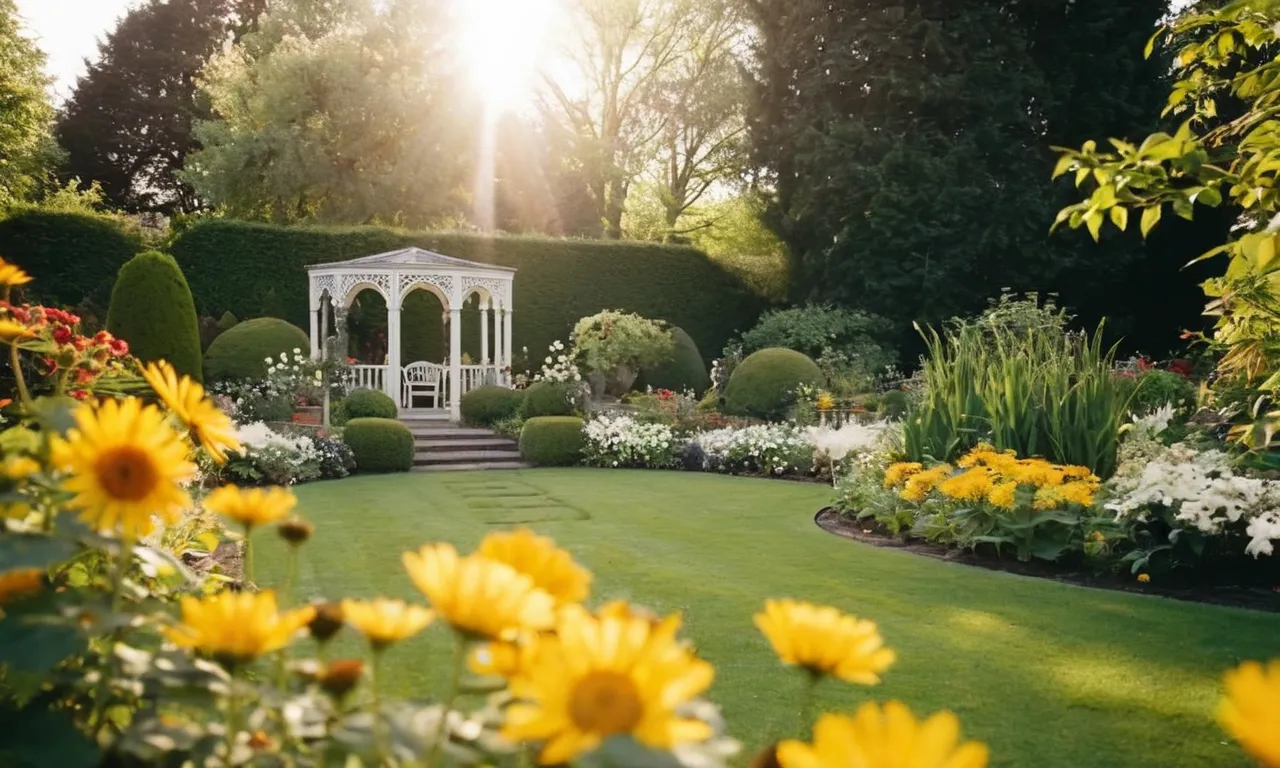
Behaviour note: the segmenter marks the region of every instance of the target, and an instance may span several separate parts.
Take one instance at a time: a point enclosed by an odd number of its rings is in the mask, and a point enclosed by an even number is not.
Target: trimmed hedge
[[[23,288],[23,296],[29,300],[57,306],[84,307],[105,311],[117,275],[122,267],[143,248],[139,232],[120,219],[101,215],[30,210],[18,212],[0,220],[0,254],[7,260],[20,266],[34,277],[35,281]]]
[[[128,342],[132,354],[143,362],[168,360],[178,373],[187,375],[198,381],[202,380],[202,348],[199,321],[187,282],[173,257],[156,251],[146,251],[132,258],[121,267],[112,291],[106,326],[112,334]]]
[[[533,418],[525,422],[520,435],[519,450],[523,460],[539,466],[571,466],[581,462],[585,440],[583,418],[569,416],[545,416]]]
[[[205,380],[216,381],[264,378],[266,371],[265,358],[291,352],[295,347],[307,351],[310,343],[307,333],[287,322],[276,318],[258,318],[239,323],[221,334],[211,343],[205,354],[204,365]]]
[[[392,398],[383,392],[369,389],[354,389],[342,401],[345,414],[348,419],[369,418],[395,419],[398,414],[398,407]]]
[[[527,345],[536,358],[556,338],[563,339],[577,320],[610,307],[682,326],[702,349],[720,349],[736,331],[750,328],[766,304],[736,277],[695,249],[654,244],[522,237],[488,237],[472,234],[419,232],[379,227],[290,227],[223,220],[205,220],[192,225],[174,240],[171,249],[186,273],[201,313],[215,316],[228,309],[241,318],[262,314],[267,287],[272,288],[286,319],[305,327],[308,312],[306,265],[347,259],[414,245],[463,259],[518,268],[514,283],[514,349]]]
[[[460,401],[460,410],[463,421],[468,424],[487,427],[497,422],[517,415],[524,401],[525,393],[502,386],[483,386],[472,390],[463,395]]]
[[[797,351],[781,348],[767,348],[749,355],[735,368],[725,389],[725,408],[729,414],[769,419],[784,417],[793,400],[793,395],[799,384],[815,384],[822,380],[821,370],[811,358]]]
[[[708,368],[694,340],[681,328],[674,326],[671,330],[675,344],[673,357],[666,362],[642,372],[644,386],[680,392],[690,388],[700,397],[710,386],[711,382]]]
[[[351,449],[356,461],[358,472],[381,473],[407,471],[412,467],[414,456],[414,437],[406,425],[393,419],[379,418],[355,418],[347,422],[343,431],[343,440]]]
[[[519,409],[519,415],[525,419],[546,416],[566,416],[574,414],[574,403],[570,400],[568,391],[565,385],[553,382],[540,381],[535,382],[525,389],[523,399]]]

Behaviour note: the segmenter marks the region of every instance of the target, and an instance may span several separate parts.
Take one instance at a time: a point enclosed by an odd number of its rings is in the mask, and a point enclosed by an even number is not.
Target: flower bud
[[[292,546],[297,546],[306,542],[314,531],[314,527],[299,517],[295,516],[279,523],[277,527],[277,534]]]
[[[316,604],[316,614],[308,626],[310,634],[318,641],[322,643],[327,642],[342,628],[344,621],[341,604],[332,602]]]
[[[343,659],[333,661],[324,669],[319,678],[319,682],[322,689],[336,698],[341,698],[351,691],[359,681],[363,673],[363,662],[355,659]]]

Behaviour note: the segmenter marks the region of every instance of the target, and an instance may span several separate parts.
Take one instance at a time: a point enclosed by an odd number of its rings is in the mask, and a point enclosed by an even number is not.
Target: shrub
[[[524,393],[503,386],[483,386],[468,392],[462,396],[460,403],[461,416],[465,423],[480,426],[488,426],[516,415],[520,409],[524,398]]]
[[[1130,410],[1136,414],[1146,414],[1170,403],[1176,410],[1185,410],[1195,406],[1197,392],[1194,384],[1179,374],[1161,370],[1147,370],[1138,375],[1136,388],[1130,402]]]
[[[606,415],[586,423],[584,430],[584,453],[586,464],[602,467],[668,468],[676,465],[680,458],[685,441],[679,438],[671,427],[663,424],[643,423],[627,415],[611,416]]]
[[[344,427],[343,440],[351,449],[359,472],[383,473],[388,472],[407,471],[412,467],[414,456],[414,437],[406,425],[393,419],[366,417],[350,419]]]
[[[571,416],[575,410],[573,394],[569,384],[557,382],[539,381],[530,385],[524,392],[524,397],[519,409],[519,415],[526,420],[543,416]]]
[[[571,466],[579,463],[582,459],[585,440],[583,419],[572,416],[542,416],[526,420],[520,435],[519,448],[522,459],[538,466]]]
[[[117,273],[143,247],[138,231],[117,218],[103,215],[28,210],[0,219],[0,252],[5,259],[22,267],[35,278],[35,282],[23,288],[24,297],[51,306],[61,305],[93,308],[98,315],[106,308]]]
[[[342,401],[342,409],[347,419],[370,418],[395,419],[398,415],[398,409],[393,399],[381,391],[368,389],[357,389],[350,392]]]
[[[752,329],[742,334],[740,341],[743,354],[749,355],[762,349],[778,347],[794,350],[816,359],[836,353],[855,362],[868,373],[876,372],[893,363],[896,358],[885,342],[894,336],[894,327],[884,318],[859,311],[819,305],[810,305],[768,312],[763,315]]]
[[[796,389],[803,384],[818,384],[822,378],[821,371],[813,360],[798,351],[779,348],[759,350],[749,356],[734,370],[725,392],[725,409],[731,414],[770,419],[783,418],[792,403]]]
[[[909,397],[906,391],[899,389],[885,391],[878,397],[877,415],[886,419],[897,420],[904,417],[909,407]]]
[[[217,321],[217,327],[224,332],[229,330],[240,322],[230,311],[225,311]]]
[[[249,379],[263,379],[266,374],[266,357],[276,358],[282,353],[296,349],[305,350],[309,345],[309,338],[305,332],[288,322],[275,318],[264,317],[242,322],[218,336],[211,344],[205,354],[204,367],[205,378],[210,381]]]
[[[143,362],[166,360],[180,373],[202,381],[200,328],[191,293],[181,270],[171,256],[155,251],[148,251],[137,255],[121,267],[112,291],[107,320],[107,329],[114,335],[128,342],[132,353]]]
[[[675,350],[671,332],[660,323],[637,315],[610,310],[582,318],[575,326],[573,332],[574,352],[588,371],[603,378],[603,390],[615,396],[621,396],[629,389],[642,368],[656,364],[670,358]]]
[[[709,388],[711,383],[707,366],[694,340],[682,328],[672,327],[671,331],[675,349],[669,359],[645,370],[643,375],[645,384],[656,389],[666,389],[678,392],[689,390],[700,396]]]

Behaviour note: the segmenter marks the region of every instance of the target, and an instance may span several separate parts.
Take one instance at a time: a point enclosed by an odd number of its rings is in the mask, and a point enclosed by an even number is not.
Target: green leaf
[[[1058,160],[1051,178],[1056,178],[1062,175],[1071,169],[1072,165],[1076,162],[1075,158],[1069,155],[1064,155]]]
[[[1145,208],[1142,215],[1140,224],[1141,234],[1145,238],[1151,230],[1160,221],[1162,207],[1159,203]]]
[[[606,740],[596,749],[581,758],[578,762],[579,768],[681,768],[681,764],[671,752],[655,750],[644,745],[629,736],[613,736]]]
[[[1150,58],[1153,52],[1155,45],[1161,34],[1165,31],[1163,27],[1160,27],[1150,36],[1144,47],[1144,58]]]
[[[32,708],[14,712],[0,709],[0,765],[29,766],[57,766],[61,768],[91,768],[99,764],[101,757],[97,748],[74,724],[68,712]]]
[[[1085,219],[1086,225],[1091,235],[1095,241],[1099,241],[1100,231],[1101,227],[1104,221],[1104,216],[1102,212],[1095,210],[1088,214]]]
[[[48,616],[12,609],[0,624],[0,662],[7,666],[6,682],[13,690],[19,701],[24,701],[36,692],[45,681],[50,671],[60,662],[73,654],[83,652],[87,646],[86,638],[73,627],[48,623]],[[25,609],[31,601],[20,604]]]
[[[78,550],[75,542],[50,536],[33,534],[8,534],[0,538],[0,563],[5,571],[26,568],[36,568],[47,569],[69,559]]]
[[[1122,231],[1126,229],[1128,221],[1128,209],[1122,206],[1116,206],[1111,208],[1109,212],[1111,221],[1116,227]]]

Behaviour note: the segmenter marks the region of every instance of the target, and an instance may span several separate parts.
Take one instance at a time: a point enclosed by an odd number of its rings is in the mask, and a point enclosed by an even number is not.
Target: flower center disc
[[[570,710],[571,719],[583,731],[600,734],[606,736],[633,731],[643,718],[643,704],[635,684],[628,676],[612,671],[596,671],[588,674],[575,685],[571,695]]]
[[[99,481],[107,495],[115,499],[134,502],[141,501],[151,493],[157,484],[158,474],[150,457],[143,450],[130,446],[124,446],[105,453],[98,460],[95,467]]]

